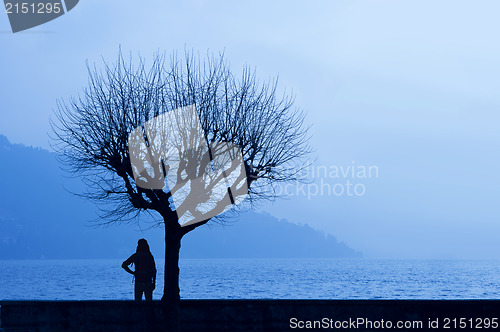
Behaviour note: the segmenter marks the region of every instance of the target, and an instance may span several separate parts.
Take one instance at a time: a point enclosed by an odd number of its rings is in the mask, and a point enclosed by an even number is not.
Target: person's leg
[[[140,286],[138,282],[136,282],[135,285],[134,289],[134,293],[135,301],[141,301],[142,299],[142,293],[143,291]]]
[[[152,285],[150,286],[148,286],[147,289],[144,290],[145,297],[146,301],[152,301],[152,296],[153,292]]]

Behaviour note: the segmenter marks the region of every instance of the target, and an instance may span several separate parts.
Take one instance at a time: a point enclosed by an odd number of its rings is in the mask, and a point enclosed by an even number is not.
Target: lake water
[[[190,299],[500,299],[500,261],[416,260],[323,259],[185,259],[180,262],[181,273],[180,278],[181,298]],[[110,300],[133,299],[132,277],[121,268],[121,260],[45,260],[27,261],[0,261],[0,300]],[[160,299],[163,287],[163,260],[157,259],[158,273],[154,299]]]

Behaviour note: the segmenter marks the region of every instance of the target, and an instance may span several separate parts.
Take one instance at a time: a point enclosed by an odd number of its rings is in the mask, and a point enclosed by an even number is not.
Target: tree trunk
[[[165,258],[164,281],[164,291],[162,301],[174,302],[178,302],[180,299],[179,276],[179,255],[181,244],[182,233],[180,231],[180,226],[170,226],[165,222]]]
[[[164,315],[163,316],[165,320],[164,325],[166,331],[176,332],[180,331],[180,299],[179,276],[179,254],[181,243],[182,234],[180,231],[180,226],[167,221],[165,221],[165,255],[164,278],[164,292],[161,300],[163,304]]]

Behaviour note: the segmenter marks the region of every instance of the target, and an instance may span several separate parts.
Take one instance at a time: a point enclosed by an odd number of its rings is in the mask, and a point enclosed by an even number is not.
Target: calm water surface
[[[421,260],[317,259],[183,259],[180,264],[181,297],[188,299],[379,299],[500,299],[500,261]],[[121,260],[27,260],[23,261],[0,261],[0,300],[94,300],[133,299],[132,277],[121,268]],[[155,300],[161,297],[163,285],[163,260],[157,260],[158,275],[157,288],[154,293]]]

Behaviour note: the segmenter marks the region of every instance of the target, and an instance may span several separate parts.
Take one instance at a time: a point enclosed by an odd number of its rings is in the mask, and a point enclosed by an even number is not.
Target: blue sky
[[[202,53],[224,51],[235,71],[245,64],[255,66],[262,80],[279,74],[281,86],[295,93],[297,105],[306,111],[318,166],[377,165],[378,178],[350,180],[363,185],[366,191],[362,196],[337,196],[293,197],[261,207],[277,217],[308,224],[331,233],[369,257],[416,258],[500,258],[500,188],[500,155],[500,112],[500,45],[498,41],[500,3],[493,1],[272,1],[235,2],[231,1],[150,1],[146,2],[82,0],[71,12],[51,22],[25,32],[11,34],[7,15],[0,15],[0,132],[14,142],[48,148],[49,117],[58,99],[77,95],[87,82],[86,61],[91,63],[115,59],[120,44],[124,51],[138,52],[147,59],[156,51],[194,49]],[[325,179],[332,184],[346,179]]]

